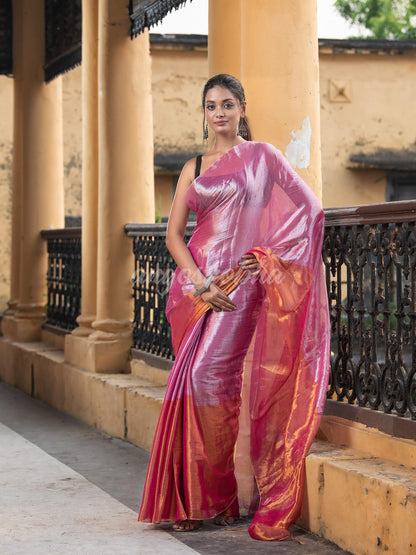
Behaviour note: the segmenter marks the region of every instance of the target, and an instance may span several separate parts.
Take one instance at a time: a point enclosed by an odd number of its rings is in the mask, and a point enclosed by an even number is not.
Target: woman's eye
[[[212,111],[215,107],[214,105],[209,105],[207,106],[207,110],[208,110]]]
[[[227,103],[223,106],[227,109],[231,109],[233,106],[233,104],[229,103]]]

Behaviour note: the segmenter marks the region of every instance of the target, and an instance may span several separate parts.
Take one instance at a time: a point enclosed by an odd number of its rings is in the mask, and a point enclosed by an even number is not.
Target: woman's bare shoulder
[[[196,157],[189,159],[184,165],[182,170],[182,174],[183,173],[189,174],[187,173],[193,174],[195,173],[196,165]]]
[[[194,180],[195,176],[196,162],[196,156],[187,161],[184,165],[181,172],[178,182],[178,186],[185,187],[186,189],[191,185]]]

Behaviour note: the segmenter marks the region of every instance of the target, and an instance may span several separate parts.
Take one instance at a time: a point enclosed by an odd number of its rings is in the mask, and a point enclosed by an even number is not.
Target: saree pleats
[[[232,149],[195,181],[188,194],[188,205],[198,213],[197,227],[188,246],[203,273],[217,275],[216,282],[236,304],[237,311],[214,313],[200,298],[194,299],[192,285],[178,269],[171,286],[167,312],[171,325],[176,360],[171,372],[154,440],[139,519],[154,522],[210,518],[230,508],[233,515],[238,515],[238,504],[255,513],[248,533],[255,539],[278,540],[288,537],[288,527],[299,517],[303,495],[305,458],[318,428],[325,400],[329,366],[329,331],[327,302],[321,257],[323,230],[323,213],[315,197],[279,153],[272,146],[259,143],[244,143]],[[254,253],[260,265],[260,275],[253,276],[239,270],[238,262],[246,252]]]
[[[247,282],[238,291],[234,298],[236,302],[241,301],[241,308],[234,313],[204,313],[185,334],[169,378],[166,394],[155,435],[139,520],[156,522],[178,520],[187,518],[196,519],[210,518],[232,506],[238,515],[237,485],[234,473],[234,450],[238,432],[242,367],[244,358],[254,330],[263,294],[260,284]],[[219,341],[222,348],[215,349],[214,356],[206,347],[208,340],[223,333],[227,330],[228,343]],[[235,317],[246,318],[251,312],[251,323],[242,330]],[[241,272],[237,267],[235,274],[239,276],[234,285],[241,282]],[[225,282],[229,287],[229,272]],[[211,394],[206,395],[207,388]],[[229,344],[235,346],[231,350]]]

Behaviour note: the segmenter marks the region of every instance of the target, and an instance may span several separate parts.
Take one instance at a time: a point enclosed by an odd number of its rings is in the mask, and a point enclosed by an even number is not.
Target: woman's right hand
[[[230,312],[236,310],[237,306],[231,300],[213,281],[208,290],[201,294],[201,298],[213,311],[218,312],[225,311]]]

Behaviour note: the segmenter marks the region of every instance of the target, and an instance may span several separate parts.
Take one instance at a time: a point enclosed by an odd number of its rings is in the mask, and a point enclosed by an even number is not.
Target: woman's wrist
[[[197,290],[201,288],[205,283],[207,279],[207,277],[198,269],[200,268],[191,268],[193,269],[187,268],[181,268],[183,273]]]
[[[196,289],[192,296],[196,297],[202,295],[204,292],[208,290],[210,286],[213,281],[215,276],[211,274],[211,275],[207,277],[204,283],[200,288]]]

